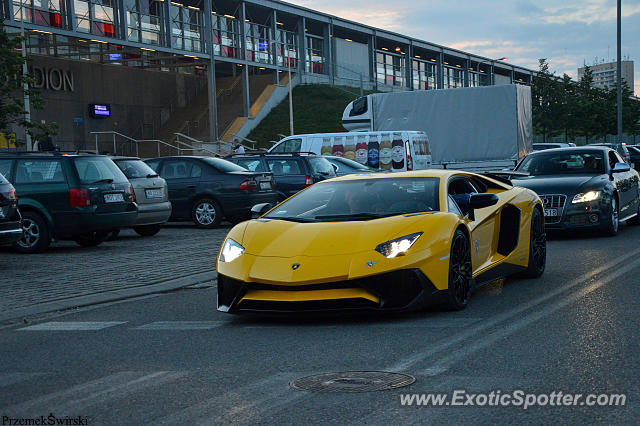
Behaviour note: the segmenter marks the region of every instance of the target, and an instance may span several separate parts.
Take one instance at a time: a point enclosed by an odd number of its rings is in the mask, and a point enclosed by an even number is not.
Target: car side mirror
[[[251,209],[251,215],[252,219],[255,219],[260,217],[266,213],[273,208],[273,204],[269,203],[262,203],[254,205]]]
[[[629,164],[625,163],[616,163],[612,171],[612,173],[622,173],[630,171],[630,167]]]

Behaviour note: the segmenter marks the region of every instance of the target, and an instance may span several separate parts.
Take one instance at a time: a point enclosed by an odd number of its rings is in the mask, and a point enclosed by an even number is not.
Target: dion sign
[[[35,81],[34,88],[54,90],[55,91],[65,91],[74,92],[74,80],[72,71],[58,68],[49,68],[37,66],[33,66],[31,72],[32,75]]]

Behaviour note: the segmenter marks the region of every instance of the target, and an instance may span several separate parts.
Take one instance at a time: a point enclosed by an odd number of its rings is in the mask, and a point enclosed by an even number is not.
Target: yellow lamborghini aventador
[[[530,277],[538,277],[545,271],[546,243],[542,202],[532,190],[512,186],[501,177],[448,170],[425,170],[411,172],[350,175],[317,183],[276,206],[258,205],[253,210],[258,218],[238,224],[227,235],[217,259],[218,283],[218,310],[226,312],[298,312],[302,311],[365,310],[392,311],[418,309],[432,303],[443,303],[456,310],[467,306],[473,287],[518,272]]]

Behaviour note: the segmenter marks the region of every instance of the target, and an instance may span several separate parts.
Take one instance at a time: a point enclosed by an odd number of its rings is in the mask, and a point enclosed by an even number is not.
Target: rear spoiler
[[[503,171],[494,171],[490,172],[480,173],[482,175],[496,180],[509,185],[513,186],[513,183],[511,181],[512,177],[526,177],[531,175],[526,172],[521,172],[515,171],[505,170]]]

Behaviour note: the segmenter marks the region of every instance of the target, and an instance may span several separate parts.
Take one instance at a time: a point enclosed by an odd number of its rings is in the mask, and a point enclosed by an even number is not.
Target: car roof
[[[142,160],[138,157],[126,156],[110,156],[110,157],[113,161],[126,160]]]
[[[263,152],[258,153],[232,154],[224,157],[224,159],[231,158],[240,158],[263,157],[323,157],[322,155],[311,152],[285,152],[281,153]]]
[[[351,174],[329,179],[322,182],[335,181],[343,181],[365,179],[378,179],[401,178],[420,177],[431,178],[435,178],[447,180],[451,177],[456,176],[477,177],[488,180],[501,186],[506,186],[505,182],[492,178],[492,177],[470,172],[460,170],[442,169],[427,169],[423,170],[419,170],[389,173],[385,172],[381,172],[361,174]]]
[[[590,146],[580,146],[572,147],[570,146],[566,147],[552,148],[534,152],[533,152],[528,155],[537,155],[546,154],[552,152],[561,152],[580,151],[578,152],[587,151],[605,151],[612,150],[611,148],[604,146],[588,145]]]

